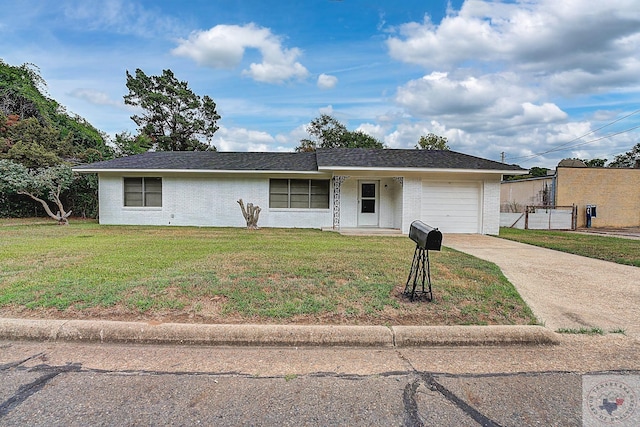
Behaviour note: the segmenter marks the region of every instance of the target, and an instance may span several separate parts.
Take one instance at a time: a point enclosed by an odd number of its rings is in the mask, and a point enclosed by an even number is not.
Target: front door
[[[379,224],[379,181],[359,181],[358,206],[358,227],[377,227]]]

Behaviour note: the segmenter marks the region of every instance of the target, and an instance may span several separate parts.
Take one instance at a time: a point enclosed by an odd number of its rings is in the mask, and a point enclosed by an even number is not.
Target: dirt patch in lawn
[[[299,314],[282,317],[273,317],[257,315],[248,315],[224,309],[229,299],[225,296],[202,297],[181,308],[173,308],[138,311],[120,303],[110,307],[100,307],[78,308],[74,306],[62,310],[53,308],[29,308],[13,305],[0,308],[0,317],[11,318],[79,320],[103,320],[160,323],[225,324],[286,324],[309,325],[455,325],[478,324],[482,325],[501,324],[535,324],[535,320],[526,307],[517,307],[505,314],[503,307],[485,308],[478,307],[475,301],[462,301],[458,307],[443,300],[435,290],[435,298],[431,301],[419,296],[412,301],[403,292],[405,286],[399,286],[393,289],[392,300],[394,304],[372,311],[355,304],[346,309],[340,308],[332,312],[323,312],[312,314]]]

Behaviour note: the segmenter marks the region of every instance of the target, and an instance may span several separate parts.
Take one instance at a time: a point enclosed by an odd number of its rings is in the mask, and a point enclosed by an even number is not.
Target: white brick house
[[[237,203],[238,198],[261,207],[259,227],[341,228],[389,228],[408,233],[411,222],[418,219],[447,233],[468,233],[497,234],[499,230],[499,208],[500,182],[503,174],[527,173],[518,166],[504,164],[451,151],[425,150],[322,149],[311,153],[162,152],[153,152],[75,167],[78,173],[97,173],[99,178],[99,216],[101,224],[145,225],[222,226],[243,227],[245,223]]]

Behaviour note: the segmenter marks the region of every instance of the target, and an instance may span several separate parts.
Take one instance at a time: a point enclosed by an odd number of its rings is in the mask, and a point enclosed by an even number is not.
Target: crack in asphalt
[[[420,384],[420,381],[416,379],[411,383],[407,384],[403,392],[403,402],[405,411],[404,426],[409,427],[423,427],[424,425],[420,417],[416,400],[415,395]]]
[[[425,373],[422,378],[429,389],[438,392],[478,423],[484,427],[500,427],[500,424],[497,423],[484,415],[460,398],[437,381],[435,377],[431,374]]]
[[[80,371],[81,367],[76,364],[69,364],[69,365],[53,368],[45,365],[44,371],[48,373],[41,376],[34,381],[28,384],[22,385],[15,394],[0,405],[0,420],[9,413],[9,412],[24,402],[30,397],[45,387],[46,384],[54,378],[63,373],[68,372],[75,372]],[[43,366],[39,365],[36,368]]]
[[[410,427],[424,427],[424,421],[421,416],[416,397],[421,385],[440,394],[465,414],[480,425],[490,427],[500,427],[500,424],[483,414],[439,382],[438,377],[457,378],[474,378],[524,376],[541,376],[562,373],[572,373],[565,371],[525,372],[508,373],[454,374],[431,372],[421,372],[417,370],[400,354],[401,358],[407,362],[410,369],[403,371],[392,371],[374,374],[381,377],[392,377],[415,376],[404,387],[402,395],[402,404],[404,408],[404,416],[403,425]],[[38,353],[21,360],[0,365],[0,371],[12,369],[25,370],[44,373],[40,377],[28,384],[22,386],[8,399],[0,404],[0,419],[45,387],[48,383],[59,375],[67,372],[130,376],[131,375],[146,375],[153,376],[160,375],[225,377],[226,376],[241,377],[259,380],[285,378],[285,376],[259,376],[232,371],[214,373],[210,372],[179,372],[135,370],[125,371],[85,368],[80,364],[74,363],[58,366],[54,366],[43,363],[29,368],[21,366],[27,361],[43,357],[44,353]],[[341,373],[321,371],[298,376],[305,376],[311,378],[336,378],[354,381],[365,379],[373,375],[345,374]],[[617,373],[630,373],[639,374],[640,370],[614,370],[598,372]]]
[[[415,395],[422,382],[428,389],[439,393],[477,423],[484,427],[502,427],[498,423],[492,420],[471,406],[437,381],[434,375],[427,373],[423,373],[419,378],[406,385],[403,392],[403,401],[405,413],[404,426],[409,427],[423,427],[424,423],[420,415]]]
[[[407,358],[399,351],[397,351],[398,357],[404,361],[409,366],[413,373],[420,377],[409,384],[405,387],[403,394],[403,401],[405,412],[405,426],[410,427],[422,427],[424,424],[419,414],[418,406],[415,397],[421,381],[431,390],[439,392],[444,397],[470,417],[484,427],[499,427],[501,426],[478,411],[453,393],[437,381],[434,373],[420,372],[412,365],[411,361]]]
[[[17,367],[30,360],[40,357],[44,356],[46,354],[43,352],[41,352],[34,355],[33,355],[21,360],[0,365],[0,371],[2,371]]]

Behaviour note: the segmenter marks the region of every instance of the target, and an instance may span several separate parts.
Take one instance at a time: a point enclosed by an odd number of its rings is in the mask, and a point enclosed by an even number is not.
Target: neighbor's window
[[[157,178],[141,177],[139,178],[124,178],[124,206],[139,207],[162,207],[162,178]]]
[[[288,179],[270,179],[269,208],[302,208],[325,209],[329,209],[329,180]]]

